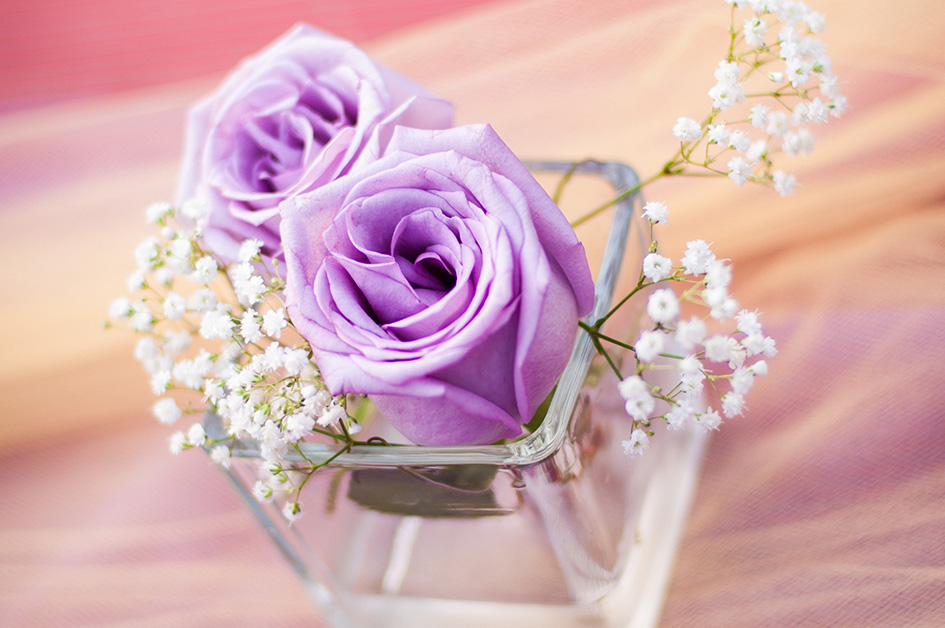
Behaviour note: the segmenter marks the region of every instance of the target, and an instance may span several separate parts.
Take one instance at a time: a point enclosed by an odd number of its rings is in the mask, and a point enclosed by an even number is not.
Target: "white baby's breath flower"
[[[163,308],[164,316],[169,319],[180,319],[186,311],[186,301],[184,297],[174,292],[169,292],[163,303]]]
[[[768,117],[770,110],[768,106],[758,103],[753,106],[749,115],[749,121],[755,128],[763,129],[768,125]]]
[[[229,469],[231,465],[231,453],[230,448],[225,445],[220,444],[212,448],[210,452],[210,456],[212,461],[224,468]]]
[[[160,245],[157,239],[153,237],[149,237],[140,243],[135,250],[134,255],[140,271],[147,272],[152,270],[156,267],[161,250]]]
[[[643,217],[647,219],[654,224],[666,224],[668,217],[668,208],[664,203],[657,201],[650,201],[644,204],[642,213]]]
[[[156,321],[152,313],[144,302],[132,303],[132,313],[130,319],[130,325],[133,330],[139,332],[151,332]]]
[[[167,424],[171,424],[177,421],[182,414],[182,410],[178,406],[176,402],[173,398],[167,397],[159,400],[152,406],[152,410],[156,418],[162,423]]]
[[[644,430],[637,428],[632,431],[629,439],[622,441],[624,453],[632,456],[641,455],[649,445],[649,440],[648,436]]]
[[[750,137],[744,131],[736,130],[730,134],[728,143],[729,147],[734,149],[740,153],[745,153],[751,145]]]
[[[117,319],[126,318],[130,316],[133,312],[131,301],[126,297],[120,297],[111,302],[108,312],[110,318]]]
[[[742,186],[752,174],[752,169],[749,163],[743,157],[737,156],[728,161],[728,177],[738,186]]]
[[[191,276],[195,282],[206,285],[212,283],[216,277],[218,270],[217,262],[210,256],[203,256],[194,263],[194,270]]]
[[[644,276],[649,280],[655,283],[664,279],[672,273],[672,263],[670,259],[654,252],[647,254],[644,258],[642,266]]]
[[[284,311],[281,307],[280,309],[267,311],[263,316],[262,330],[268,336],[275,339],[279,339],[281,335],[281,331],[288,325],[284,315]]]
[[[733,418],[742,414],[745,404],[744,396],[735,392],[729,392],[722,396],[721,400],[722,406],[722,412],[726,418]]]
[[[675,321],[679,313],[680,309],[678,300],[674,292],[671,289],[665,288],[653,292],[648,299],[647,304],[647,313],[653,321],[659,324],[669,324]]]
[[[697,424],[701,426],[706,432],[714,430],[717,430],[721,422],[721,416],[715,411],[710,409],[707,411],[697,415],[696,420]]]
[[[637,375],[633,375],[625,378],[618,384],[618,392],[625,401],[625,408],[628,414],[635,420],[640,421],[644,421],[649,417],[649,413],[655,408],[655,400],[652,396],[650,388],[642,378]]]
[[[163,349],[168,356],[176,357],[188,349],[192,341],[192,336],[190,332],[181,330],[182,331],[168,331],[164,333]]]
[[[681,261],[684,269],[686,273],[694,276],[704,274],[710,261],[716,258],[705,241],[700,239],[687,242],[687,249]]]
[[[768,371],[767,363],[763,360],[758,360],[748,367],[748,370],[755,376],[762,376],[767,375]]]
[[[160,395],[167,391],[171,383],[172,377],[171,370],[163,369],[155,372],[152,376],[149,383],[153,393],[156,395]]]
[[[299,502],[287,502],[281,512],[288,521],[290,525],[301,518],[303,513]]]
[[[719,122],[721,123],[708,125],[707,139],[711,142],[723,146],[728,146],[731,133],[727,130],[724,122]]]
[[[308,435],[315,426],[315,422],[312,418],[301,412],[297,412],[286,417],[284,424],[284,430],[289,439],[293,441],[297,441]]]
[[[217,307],[218,301],[215,293],[210,288],[202,288],[192,293],[188,299],[187,303],[188,309],[198,312],[208,312],[213,310]]]
[[[751,46],[758,47],[763,45],[768,28],[768,23],[757,17],[746,19],[743,25],[743,35],[746,42]]]
[[[207,435],[201,423],[192,424],[187,433],[187,439],[190,444],[194,446],[201,446],[205,444],[207,440]]]
[[[793,194],[795,190],[796,181],[794,177],[780,170],[774,172],[772,176],[775,190],[782,196],[788,196]]]
[[[705,337],[706,331],[706,326],[703,320],[693,316],[687,321],[678,321],[675,337],[677,343],[687,350],[691,350],[695,347],[701,344]]]
[[[231,337],[233,328],[235,323],[226,305],[221,304],[215,309],[204,314],[200,326],[200,335],[204,338],[209,340],[218,339],[227,339]]]
[[[258,501],[263,502],[267,502],[271,501],[274,495],[273,489],[264,482],[260,480],[255,483],[252,490],[254,498]]]
[[[198,222],[208,214],[209,210],[209,206],[205,200],[196,198],[191,198],[182,204],[181,208],[181,214],[187,218],[195,222]]]
[[[169,436],[169,448],[172,454],[176,455],[181,453],[187,444],[187,437],[182,431],[178,431]]]
[[[239,262],[246,263],[259,259],[260,250],[263,245],[263,241],[256,239],[247,239],[242,242],[239,248],[238,257]]]
[[[309,365],[310,361],[308,350],[300,349],[294,349],[286,351],[284,358],[284,370],[290,375],[299,375],[305,367]]]
[[[673,128],[673,135],[681,142],[689,142],[698,140],[701,136],[702,132],[701,128],[698,122],[690,118],[680,117],[677,121]]]
[[[166,202],[155,202],[148,206],[145,211],[145,214],[147,222],[156,224],[173,212],[173,208],[171,204]]]
[[[317,423],[321,426],[328,427],[336,424],[346,416],[345,409],[333,400],[325,409],[321,416],[317,419]]]
[[[246,310],[243,314],[240,320],[240,336],[248,343],[254,343],[262,338],[261,327],[262,319],[252,310]]]
[[[635,351],[638,361],[645,363],[652,363],[659,355],[663,351],[664,345],[665,334],[659,331],[643,331],[634,346]]]

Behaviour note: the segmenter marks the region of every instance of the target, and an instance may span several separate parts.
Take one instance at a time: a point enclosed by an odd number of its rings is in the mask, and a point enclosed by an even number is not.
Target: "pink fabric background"
[[[185,107],[219,80],[219,73],[300,18],[366,41],[368,52],[457,103],[460,122],[489,121],[520,156],[620,158],[649,175],[673,149],[669,131],[676,116],[703,114],[728,14],[723,0],[624,1],[531,0],[482,4],[351,3],[350,22],[326,23],[344,9],[246,2],[231,12],[200,2],[161,4],[183,13],[179,21],[136,16],[73,3],[61,12],[3,6],[3,24],[18,24],[0,46],[0,295],[0,393],[6,404],[0,424],[0,624],[7,626],[319,626],[315,612],[291,572],[204,456],[166,454],[166,429],[149,417],[150,391],[131,355],[131,334],[99,331],[109,300],[122,293],[134,245],[144,236],[143,207],[173,193]],[[686,240],[702,236],[735,263],[735,291],[745,305],[760,309],[782,352],[750,395],[748,416],[727,422],[712,441],[666,602],[661,626],[941,627],[945,622],[945,284],[945,11],[931,0],[901,3],[811,0],[829,18],[825,40],[852,106],[846,118],[819,129],[816,153],[796,163],[799,192],[789,199],[716,181],[669,181],[649,190],[674,212],[660,244],[678,256]],[[147,22],[148,38],[129,35]],[[580,234],[591,239],[599,226],[592,224]]]

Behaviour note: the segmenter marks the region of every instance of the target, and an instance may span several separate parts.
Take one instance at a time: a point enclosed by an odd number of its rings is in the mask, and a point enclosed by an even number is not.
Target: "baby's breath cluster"
[[[625,451],[630,455],[641,454],[648,446],[652,421],[663,420],[669,429],[678,430],[693,424],[707,430],[716,430],[723,419],[741,415],[745,407],[745,398],[756,377],[767,374],[767,364],[763,358],[776,355],[775,342],[763,333],[757,313],[743,309],[729,291],[732,278],[731,265],[717,258],[704,240],[690,241],[678,264],[657,252],[657,242],[651,238],[650,250],[644,258],[637,285],[611,311],[592,325],[582,324],[619,379],[618,389],[632,420],[629,438],[623,442]],[[606,320],[631,298],[647,293],[646,312],[651,325],[644,329],[631,346],[600,331]],[[662,202],[647,202],[642,213],[652,227],[666,222],[669,211]],[[607,346],[627,349],[634,360],[631,365],[617,364]],[[720,396],[721,413],[703,403],[706,384]],[[650,383],[649,374],[671,371],[671,386]],[[685,303],[698,312],[687,317],[682,314]]]
[[[795,185],[795,176],[774,167],[778,155],[796,156],[813,152],[815,141],[810,127],[827,122],[829,116],[840,117],[847,108],[846,98],[841,94],[823,43],[816,37],[825,27],[825,17],[798,0],[726,0],[732,7],[729,48],[715,72],[716,83],[707,93],[713,104],[711,112],[701,123],[686,117],[678,119],[672,133],[680,143],[679,153],[664,167],[664,174],[712,174],[729,177],[738,187],[749,181],[773,186],[781,196],[792,195]]]
[[[124,321],[141,336],[134,353],[149,374],[151,388],[159,398],[152,411],[161,423],[174,424],[186,414],[198,420],[169,438],[173,453],[195,447],[207,448],[214,462],[229,468],[232,448],[237,439],[248,438],[260,443],[262,478],[254,491],[261,500],[284,500],[286,516],[292,521],[300,515],[298,492],[315,465],[290,465],[284,455],[314,433],[348,445],[360,426],[347,414],[345,397],[334,398],[325,387],[313,363],[309,346],[295,331],[285,314],[278,260],[261,257],[259,240],[244,240],[236,261],[226,261],[204,250],[201,229],[193,227],[204,217],[204,207],[193,201],[178,209],[166,203],[153,204],[146,211],[147,220],[158,227],[160,235],[147,238],[134,250],[138,268],[126,282],[132,295],[114,300],[109,313],[112,319]],[[220,418],[226,434],[211,438],[200,421],[209,410]]]

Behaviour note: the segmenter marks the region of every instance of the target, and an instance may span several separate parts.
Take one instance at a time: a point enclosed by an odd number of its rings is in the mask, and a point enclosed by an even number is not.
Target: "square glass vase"
[[[259,503],[252,495],[261,454],[256,443],[242,440],[233,448],[231,467],[223,472],[303,583],[329,626],[348,628],[440,628],[652,627],[657,624],[682,530],[690,506],[707,437],[699,428],[671,432],[654,425],[656,432],[643,456],[628,457],[622,449],[631,425],[617,390],[617,378],[594,349],[587,333],[578,332],[569,361],[550,400],[545,418],[534,431],[514,441],[482,446],[360,446],[340,455],[308,479],[301,494],[304,516],[289,525],[278,503]],[[636,273],[648,245],[639,216],[638,194],[615,204],[595,284],[595,307],[588,320],[595,321],[611,309],[622,266]],[[623,163],[529,163],[534,172],[572,173],[602,179],[616,194],[636,186],[636,173]],[[628,307],[608,322],[608,334],[631,340],[642,310]],[[307,459],[317,463],[338,454],[338,445],[307,443],[302,446]],[[204,421],[209,434],[221,434],[220,421],[210,414]]]

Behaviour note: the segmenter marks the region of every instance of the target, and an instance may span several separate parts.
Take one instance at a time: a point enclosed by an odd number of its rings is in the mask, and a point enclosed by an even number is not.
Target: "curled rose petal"
[[[516,436],[557,381],[570,354],[579,317],[591,309],[594,288],[583,248],[564,216],[523,165],[488,126],[469,126],[442,131],[397,128],[383,157],[283,205],[282,235],[287,265],[287,306],[295,326],[311,345],[323,377],[331,392],[369,394],[382,413],[408,437],[419,444],[477,444]]]
[[[278,205],[287,198],[309,191],[346,173],[360,159],[377,159],[396,125],[447,129],[451,124],[452,106],[427,94],[420,86],[376,63],[351,44],[305,25],[298,25],[262,51],[247,60],[225,80],[219,89],[190,110],[183,165],[177,193],[178,205],[195,197],[207,203],[209,211],[204,228],[209,247],[226,258],[236,259],[239,242],[252,237],[264,242],[263,253],[270,256],[280,254]]]

